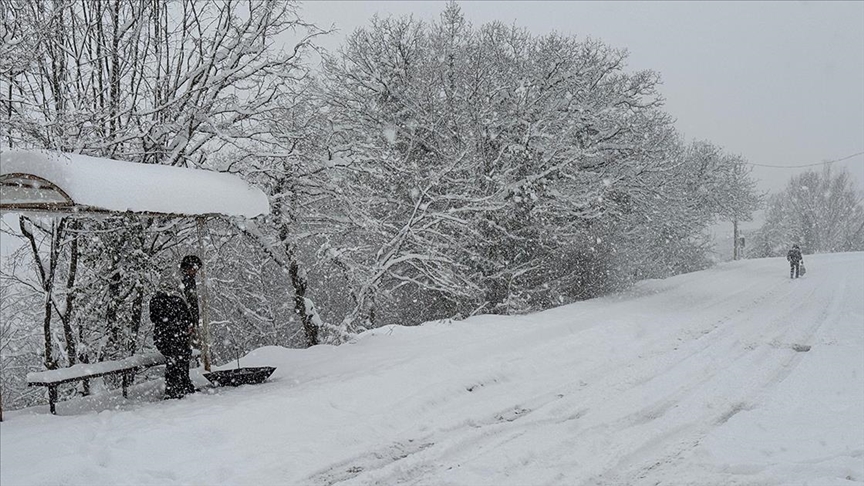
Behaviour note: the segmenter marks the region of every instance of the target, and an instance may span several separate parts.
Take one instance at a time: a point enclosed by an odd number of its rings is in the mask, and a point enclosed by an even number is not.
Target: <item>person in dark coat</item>
[[[154,344],[166,359],[165,384],[165,399],[180,398],[189,393],[194,393],[195,389],[189,375],[189,365],[191,358],[190,338],[193,331],[192,317],[188,307],[183,298],[160,291],[155,294],[149,303],[150,319],[154,326]]]
[[[790,264],[790,278],[798,278],[799,276],[800,266],[803,262],[803,257],[800,249],[797,244],[793,244],[792,248],[787,252],[787,259]]]

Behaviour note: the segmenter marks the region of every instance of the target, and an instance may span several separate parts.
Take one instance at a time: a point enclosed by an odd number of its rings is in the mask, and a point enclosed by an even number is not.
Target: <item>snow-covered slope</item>
[[[181,401],[160,402],[158,387],[142,385],[128,402],[113,396],[60,403],[58,417],[47,416],[44,409],[11,412],[0,426],[0,482],[5,486],[26,484],[389,485],[500,485],[783,484],[843,485],[864,483],[864,253],[806,256],[807,276],[790,282],[786,261],[779,259],[732,262],[710,270],[642,284],[630,292],[519,317],[481,316],[458,322],[438,322],[416,327],[388,327],[366,333],[349,345],[301,350],[261,348],[240,361],[242,366],[278,366],[269,383],[194,395]]]

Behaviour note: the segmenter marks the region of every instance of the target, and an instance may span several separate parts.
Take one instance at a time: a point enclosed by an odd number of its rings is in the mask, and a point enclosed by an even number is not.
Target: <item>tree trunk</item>
[[[43,323],[44,351],[44,365],[47,370],[52,370],[57,368],[57,364],[52,355],[51,330],[51,326],[52,308],[50,298],[50,290],[46,288],[45,303],[45,313]]]
[[[116,351],[124,347],[121,342],[121,333],[120,324],[118,319],[121,295],[121,280],[119,264],[119,255],[114,254],[110,256],[111,261],[109,269],[106,317],[108,340],[106,346],[100,352],[100,360],[113,357]]]
[[[32,231],[26,225],[27,220],[24,216],[19,216],[19,228],[21,232],[29,241],[34,260],[44,293],[44,313],[43,328],[44,350],[44,363],[47,370],[56,369],[57,363],[53,357],[51,331],[53,284],[57,262],[59,258],[59,242],[66,219],[62,219],[58,222],[52,222],[51,233],[51,243],[49,255],[49,267],[46,272],[44,264],[39,254],[39,250]]]
[[[306,297],[308,282],[303,273],[296,258],[295,248],[287,241],[288,229],[288,225],[283,223],[280,229],[280,239],[284,245],[285,253],[288,259],[289,267],[288,269],[294,291],[294,303],[295,311],[300,318],[304,331],[307,348],[319,344],[319,330],[311,315],[308,311],[306,303]]]
[[[61,316],[66,344],[66,352],[68,361],[70,366],[77,363],[77,344],[72,326],[74,310],[74,304],[76,293],[74,288],[78,262],[78,235],[74,234],[71,240],[69,273],[66,284],[66,302],[64,314]],[[73,230],[78,229],[79,224],[74,220],[71,224]]]
[[[138,334],[140,330],[140,325],[142,318],[144,293],[143,288],[140,283],[136,287],[135,291],[135,296],[132,303],[130,330],[130,334],[128,344],[128,352],[130,356],[134,355],[138,346]]]

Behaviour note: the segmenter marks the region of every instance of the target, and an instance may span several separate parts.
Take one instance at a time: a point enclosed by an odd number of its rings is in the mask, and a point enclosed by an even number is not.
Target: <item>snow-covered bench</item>
[[[67,368],[38,372],[28,373],[26,377],[29,386],[48,386],[50,412],[56,415],[57,390],[59,385],[79,381],[87,382],[92,378],[115,374],[122,374],[122,392],[124,398],[128,397],[128,388],[132,383],[136,372],[150,367],[165,364],[165,358],[161,353],[154,352],[142,354],[115,361],[106,361],[92,364],[86,363],[77,364]],[[193,350],[193,358],[197,359],[200,354],[199,350]]]

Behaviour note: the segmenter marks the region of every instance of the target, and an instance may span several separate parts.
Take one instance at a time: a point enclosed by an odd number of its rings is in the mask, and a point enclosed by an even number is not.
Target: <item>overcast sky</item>
[[[720,2],[716,1],[622,2],[459,1],[466,18],[476,26],[495,20],[523,27],[539,35],[555,31],[580,38],[591,37],[630,52],[629,70],[651,69],[661,73],[667,112],[677,119],[676,126],[686,139],[708,140],[756,164],[783,166],[787,168],[754,167],[753,173],[763,190],[781,191],[790,177],[807,169],[788,168],[858,155],[834,165],[846,167],[855,175],[858,189],[864,188],[864,2]],[[303,3],[303,18],[325,28],[333,26],[341,31],[318,43],[329,50],[337,48],[344,37],[358,27],[367,25],[371,15],[411,15],[423,19],[437,19],[447,3],[440,1],[319,1]]]

